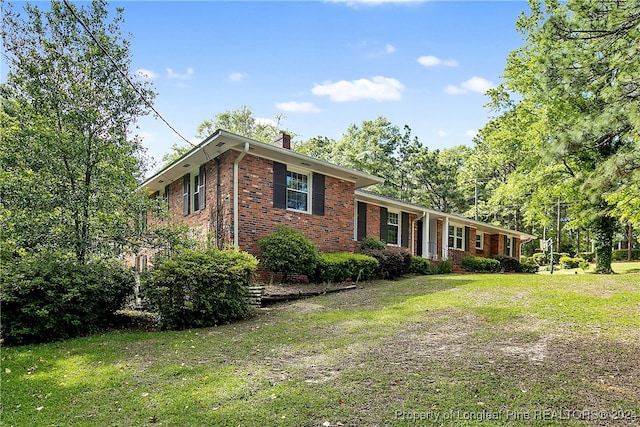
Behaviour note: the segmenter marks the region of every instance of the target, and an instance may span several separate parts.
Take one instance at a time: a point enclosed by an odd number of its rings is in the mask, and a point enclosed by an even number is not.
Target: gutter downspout
[[[238,237],[239,229],[238,221],[239,219],[239,203],[238,196],[239,198],[238,181],[238,169],[239,163],[247,153],[249,149],[249,142],[245,142],[243,150],[238,156],[235,160],[233,166],[233,219],[234,247],[239,250],[239,235]]]

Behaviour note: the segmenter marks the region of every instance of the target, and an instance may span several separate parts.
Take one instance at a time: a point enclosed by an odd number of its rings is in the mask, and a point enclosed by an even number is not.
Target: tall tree
[[[564,178],[574,190],[577,200],[571,213],[578,220],[590,224],[596,235],[597,272],[611,273],[611,250],[616,217],[606,195],[616,194],[630,179],[630,174],[607,174],[608,165],[619,165],[629,152],[637,154],[637,143],[640,127],[640,85],[640,5],[639,1],[573,0],[566,2],[530,0],[531,14],[522,16],[518,22],[518,29],[525,35],[526,44],[509,55],[501,93],[515,92],[520,100],[505,104],[502,99],[493,100],[503,103],[508,112],[521,102],[536,108],[539,127],[543,130],[540,149],[541,156],[550,166],[558,165],[564,168]]]
[[[212,119],[205,120],[198,126],[196,136],[198,138],[203,139],[209,136],[218,129],[222,129],[227,131],[233,133],[267,143],[272,143],[278,134],[280,123],[283,117],[281,114],[277,116],[274,123],[262,121],[254,117],[253,110],[249,107],[244,105],[234,110],[229,110],[219,113]]]
[[[2,196],[1,225],[18,247],[30,248],[46,247],[71,252],[81,262],[86,262],[92,254],[109,252],[126,242],[132,232],[131,215],[141,205],[135,191],[144,169],[143,154],[139,139],[129,134],[138,117],[148,112],[148,106],[155,94],[146,83],[137,80],[130,68],[131,58],[128,39],[121,34],[124,10],[118,9],[110,22],[106,1],[96,0],[82,8],[66,2],[53,1],[49,11],[27,4],[23,14],[13,11],[10,5],[3,5],[2,34],[5,54],[9,65],[6,91],[3,95],[2,147],[0,151]]]

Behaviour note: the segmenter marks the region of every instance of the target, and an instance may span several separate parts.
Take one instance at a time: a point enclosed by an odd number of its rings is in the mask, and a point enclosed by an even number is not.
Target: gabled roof
[[[355,191],[355,197],[356,201],[361,201],[393,208],[418,215],[419,218],[428,213],[431,217],[441,219],[447,218],[454,223],[472,226],[478,230],[488,233],[500,233],[520,238],[523,241],[529,241],[535,239],[535,236],[519,231],[512,230],[487,223],[468,218],[462,215],[452,213],[448,213],[428,208],[398,199],[382,195],[366,190],[359,189]]]
[[[219,129],[187,153],[169,165],[156,172],[141,185],[152,192],[163,190],[164,186],[179,179],[187,173],[197,173],[199,166],[229,150],[242,151],[246,143],[249,145],[249,154],[275,161],[305,168],[320,173],[355,183],[355,188],[361,188],[384,182],[383,178],[332,164],[321,160],[272,145]]]

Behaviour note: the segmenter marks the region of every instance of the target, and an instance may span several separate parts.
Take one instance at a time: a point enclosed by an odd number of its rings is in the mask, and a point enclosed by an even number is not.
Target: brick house
[[[290,151],[290,136],[283,134],[271,145],[219,130],[189,152],[145,181],[142,186],[167,203],[171,222],[185,223],[202,239],[212,236],[218,246],[230,244],[258,256],[257,241],[272,232],[280,224],[285,223],[298,230],[317,244],[321,252],[356,251],[360,240],[365,237],[378,237],[389,245],[409,251],[414,255],[436,260],[449,258],[458,264],[464,255],[471,254],[487,257],[502,254],[520,258],[520,243],[533,239],[529,234],[505,229],[457,215],[440,212],[366,191],[366,187],[383,182],[381,178]]]

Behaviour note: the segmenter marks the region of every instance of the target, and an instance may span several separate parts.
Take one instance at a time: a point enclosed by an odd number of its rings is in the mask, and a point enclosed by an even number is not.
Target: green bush
[[[589,263],[594,261],[595,259],[595,252],[581,252],[577,254],[577,257],[583,258],[585,261],[589,262]]]
[[[585,262],[586,261],[582,258],[578,257],[575,258],[567,256],[563,256],[559,258],[559,263],[561,268],[566,269],[572,269],[577,268],[579,267],[581,263]]]
[[[627,249],[622,249],[620,250],[613,250],[612,253],[612,260],[617,261],[624,261],[628,259],[628,253]],[[632,259],[635,260],[639,260],[640,258],[640,249],[632,249]]]
[[[362,250],[361,253],[375,258],[378,262],[378,269],[376,275],[377,277],[385,279],[394,279],[406,273],[405,257],[401,251],[372,249]]]
[[[342,282],[350,278],[355,281],[360,280],[368,280],[374,278],[379,265],[378,261],[373,257],[362,254],[357,254],[341,252],[339,253],[329,253],[321,254],[315,270],[314,277],[314,282]]]
[[[508,256],[502,255],[497,255],[492,257],[494,259],[500,261],[500,269],[504,272],[520,272],[521,267],[520,262],[516,259]]]
[[[520,264],[520,270],[518,271],[525,273],[537,273],[539,270],[539,265],[536,263],[530,260],[522,260]]]
[[[66,339],[95,332],[106,326],[110,322],[112,314],[121,307],[128,296],[132,294],[135,282],[133,273],[120,262],[113,260],[97,260],[81,265],[77,261],[55,254],[45,253],[34,256],[16,258],[3,268],[0,280],[0,334],[7,344],[26,344]]]
[[[408,272],[412,274],[425,275],[429,275],[434,274],[434,271],[429,260],[418,256],[414,256],[411,260],[411,263],[409,267]]]
[[[373,250],[385,250],[386,248],[386,244],[377,238],[369,237],[362,240],[360,246],[360,251]]]
[[[532,261],[539,265],[539,266],[546,265],[549,263],[549,253],[540,252],[536,252],[530,257]]]
[[[449,260],[443,260],[439,261],[435,269],[435,273],[438,274],[450,274],[452,271],[453,265],[453,261]]]
[[[249,308],[246,292],[246,288],[255,276],[258,261],[249,253],[228,249],[224,250],[212,249],[203,252],[189,249],[176,253],[160,261],[151,271],[142,287],[143,295],[159,312],[161,329],[177,330],[194,327],[205,327],[227,322],[241,318],[247,314]]]
[[[496,272],[500,271],[501,265],[498,260],[489,258],[473,256],[467,256],[462,259],[461,263],[461,267],[467,271],[474,272]]]
[[[272,272],[283,274],[282,281],[286,283],[290,274],[303,274],[311,277],[316,267],[318,261],[319,255],[317,247],[314,242],[304,237],[302,233],[285,225],[279,225],[274,232],[263,238],[258,241],[258,245],[260,252],[260,261],[264,267]]]
[[[590,268],[590,264],[589,261],[585,260],[584,260],[579,263],[579,267],[584,271],[588,270]]]

